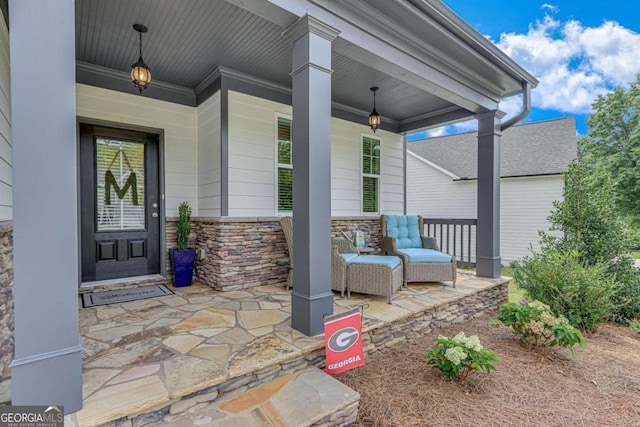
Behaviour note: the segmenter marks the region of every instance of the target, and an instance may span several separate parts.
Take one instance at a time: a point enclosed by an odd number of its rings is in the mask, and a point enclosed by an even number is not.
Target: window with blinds
[[[97,202],[96,219],[98,231],[145,229],[145,166],[144,161],[145,145],[141,143],[100,138],[96,138],[96,142]]]
[[[293,204],[293,181],[292,148],[292,120],[278,116],[277,127],[277,147],[278,151],[277,184],[277,203],[279,212],[291,212]]]
[[[363,213],[379,213],[379,197],[380,175],[380,140],[363,135],[362,144],[362,209]]]

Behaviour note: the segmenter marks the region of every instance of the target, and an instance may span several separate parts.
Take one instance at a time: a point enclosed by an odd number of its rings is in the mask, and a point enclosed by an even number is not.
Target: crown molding
[[[76,61],[76,82],[80,83],[114,90],[127,93],[139,95],[138,91],[133,85],[129,73],[80,61]],[[143,96],[185,105],[196,106],[196,95],[193,89],[153,79],[148,89],[143,92]]]

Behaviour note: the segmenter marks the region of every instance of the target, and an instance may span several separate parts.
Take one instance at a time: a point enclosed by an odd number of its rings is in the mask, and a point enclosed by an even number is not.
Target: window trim
[[[283,164],[279,162],[278,125],[279,119],[291,120],[291,130],[293,126],[293,120],[292,115],[283,113],[276,112],[274,123],[274,190],[275,188],[274,197],[274,210],[275,216],[288,216],[292,215],[292,211],[281,211],[279,208],[279,174],[278,172],[280,168],[284,168],[293,169],[293,156],[291,160],[291,164]],[[293,151],[293,134],[291,134],[292,153]]]
[[[380,215],[381,207],[381,198],[382,176],[382,148],[383,142],[382,138],[376,135],[367,133],[360,133],[360,155],[359,168],[360,178],[359,182],[360,190],[360,210],[361,216],[376,216]],[[363,146],[365,137],[371,139],[378,141],[380,148],[380,173],[378,174],[363,173],[363,161],[364,153]],[[363,178],[367,177],[378,179],[377,198],[378,212],[364,212],[364,193]]]

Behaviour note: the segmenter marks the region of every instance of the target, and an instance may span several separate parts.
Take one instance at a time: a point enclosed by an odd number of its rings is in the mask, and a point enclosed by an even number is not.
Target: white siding
[[[538,231],[548,231],[550,225],[547,219],[553,208],[553,200],[562,200],[562,192],[564,185],[564,178],[559,175],[551,176],[508,178],[501,179],[501,249],[505,261],[510,262],[530,254],[529,245],[530,243],[535,251],[539,250],[539,239]]]
[[[475,181],[453,181],[452,177],[426,164],[409,153],[407,159],[407,214],[419,214],[429,218],[476,218],[477,198]]]
[[[76,104],[77,116],[108,121],[116,125],[120,123],[130,125],[147,127],[164,130],[165,199],[167,216],[177,216],[178,205],[183,201],[187,201],[192,208],[194,216],[198,214],[197,182],[198,182],[196,157],[197,153],[196,108],[109,90],[81,84],[76,84],[77,98]]]
[[[276,155],[275,137],[277,113],[289,117],[293,111],[290,106],[235,92],[229,91],[229,216],[269,216],[277,214],[276,193]],[[332,117],[332,215],[337,216],[361,215],[361,139],[363,134],[371,135],[370,127],[338,119]],[[390,213],[403,213],[403,166],[402,136],[379,130],[374,136],[382,139],[381,178],[381,192],[380,196],[381,212]]]
[[[538,230],[548,230],[550,225],[547,220],[553,207],[553,200],[561,200],[564,183],[562,175],[551,176],[506,178],[501,179],[501,254],[504,266],[529,254],[530,244],[535,250],[539,249],[539,241]],[[407,156],[407,209],[409,213],[421,214],[424,218],[476,218],[477,198],[477,181],[454,181],[452,177],[436,169],[411,155]],[[476,249],[472,246],[472,258]]]
[[[229,181],[228,185],[229,199],[229,216],[273,216],[276,208],[275,199],[276,184],[275,179],[275,127],[276,113],[291,115],[291,107],[252,96],[230,91],[228,95],[228,125]]]
[[[1,11],[0,14],[0,118],[0,221],[8,220],[12,220],[12,208],[13,204],[12,189],[12,156],[11,133],[10,89],[9,46],[9,39],[7,27]]]
[[[197,107],[197,131],[198,147],[197,151],[198,177],[198,215],[206,217],[221,216],[221,204],[220,200],[221,182],[220,135],[221,128],[220,103],[220,92],[217,92],[209,99]]]

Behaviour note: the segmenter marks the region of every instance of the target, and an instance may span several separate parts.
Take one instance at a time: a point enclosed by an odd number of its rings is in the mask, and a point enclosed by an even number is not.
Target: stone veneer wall
[[[500,305],[508,301],[508,281],[493,287],[418,313],[378,328],[373,327],[363,330],[363,342],[365,353],[370,354],[392,346],[405,340],[428,334],[439,328],[444,328],[471,318],[479,317],[488,312],[496,312]],[[313,351],[241,376],[229,379],[225,382],[191,394],[171,404],[152,412],[129,418],[126,417],[104,425],[110,427],[132,426],[137,427],[160,421],[170,423],[185,413],[205,412],[212,403],[233,398],[257,386],[268,383],[277,378],[298,372],[309,366],[315,366],[323,370],[325,362],[325,348],[321,347]],[[329,427],[348,425],[357,417],[357,404],[349,406],[339,413],[314,425]]]
[[[10,370],[9,365],[13,357],[14,343],[13,333],[14,329],[13,281],[13,230],[12,221],[4,221],[0,223],[0,384],[9,379],[10,375]]]
[[[243,218],[224,217],[220,218],[193,218],[193,229],[196,235],[195,247],[206,250],[206,259],[196,262],[196,277],[202,282],[218,290],[227,291],[269,284],[284,283],[287,279],[289,264],[289,258],[286,248],[286,242],[278,218],[274,217],[261,218],[257,217]],[[332,222],[332,237],[342,237],[341,230],[350,231],[363,223],[368,224],[371,230],[370,247],[379,248],[380,238],[380,225],[379,218],[363,217],[333,217]],[[170,240],[175,242],[175,223],[167,221],[167,248],[171,247]]]
[[[285,239],[278,218],[198,218],[194,220],[197,231],[197,239],[196,246],[206,250],[206,258],[198,263],[196,269],[196,276],[202,282],[218,290],[227,291],[263,285],[286,282],[289,263]]]
[[[350,237],[350,231],[357,229],[360,224],[366,224],[370,230],[370,235],[367,246],[369,246],[375,249],[380,249],[382,238],[380,228],[380,220],[379,216],[375,217],[359,217],[332,217],[332,237],[337,238],[345,238],[341,231],[345,231]],[[363,229],[367,229],[364,226]]]

